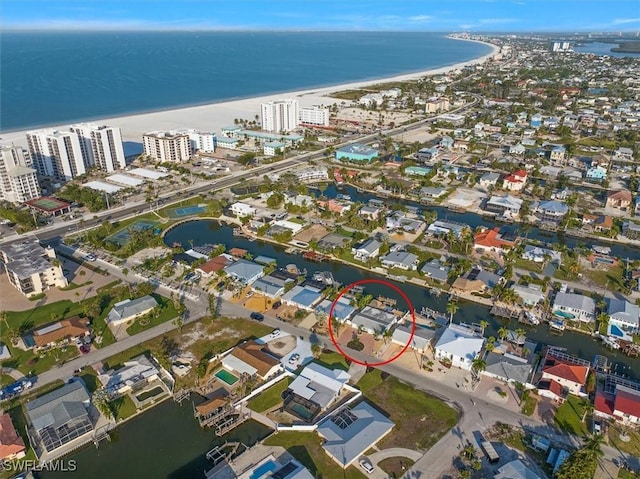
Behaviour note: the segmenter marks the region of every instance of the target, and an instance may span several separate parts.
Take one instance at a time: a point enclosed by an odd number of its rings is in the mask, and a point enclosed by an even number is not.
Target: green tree
[[[503,326],[499,328],[498,332],[498,336],[502,342],[503,341],[504,341],[508,335],[509,331],[505,326]]]
[[[485,320],[481,320],[480,323],[479,323],[482,329],[482,334],[484,337],[484,333],[486,329],[489,325],[489,322]]]
[[[453,318],[453,317],[459,309],[459,305],[454,301],[450,301],[447,303],[446,310],[447,312],[450,316],[449,324],[452,324]]]

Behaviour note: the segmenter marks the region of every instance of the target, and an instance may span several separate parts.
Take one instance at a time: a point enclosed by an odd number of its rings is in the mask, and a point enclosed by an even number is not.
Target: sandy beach
[[[315,105],[330,105],[343,101],[329,96],[332,92],[358,88],[390,81],[406,81],[449,72],[463,67],[482,63],[499,52],[499,47],[488,43],[480,42],[492,47],[492,51],[485,56],[441,68],[390,77],[306,90],[296,91],[176,109],[108,118],[93,121],[120,127],[125,145],[125,154],[129,155],[141,150],[142,135],[146,132],[157,130],[193,129],[220,134],[220,129],[226,126],[234,125],[234,119],[242,119],[253,120],[260,112],[260,103],[285,98],[294,98],[298,100],[301,107],[309,107]],[[34,129],[4,133],[0,133],[0,142],[26,147],[26,133]],[[58,130],[68,130],[70,123],[49,127]]]

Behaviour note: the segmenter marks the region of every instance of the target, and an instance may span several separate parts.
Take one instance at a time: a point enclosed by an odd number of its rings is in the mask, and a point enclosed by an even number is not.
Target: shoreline
[[[286,98],[296,98],[302,107],[310,107],[316,105],[330,105],[344,100],[332,98],[331,93],[344,90],[361,88],[382,83],[414,80],[428,76],[442,74],[468,66],[482,64],[499,53],[499,47],[493,44],[477,40],[460,39],[447,36],[450,40],[471,41],[484,44],[491,48],[491,52],[474,59],[428,70],[402,74],[394,76],[293,91],[269,94],[264,95],[168,109],[88,120],[78,120],[73,122],[4,132],[0,132],[0,142],[26,147],[26,132],[47,128],[48,129],[67,130],[70,125],[83,122],[107,123],[120,128],[126,156],[134,153],[127,152],[127,142],[142,146],[142,135],[147,132],[156,130],[193,129],[212,132],[219,134],[221,128],[233,125],[236,118],[254,118],[260,111],[260,103]]]

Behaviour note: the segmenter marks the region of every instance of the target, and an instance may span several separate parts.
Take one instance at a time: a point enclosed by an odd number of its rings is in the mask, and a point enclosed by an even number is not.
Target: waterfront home
[[[513,196],[506,194],[508,195],[494,195],[486,202],[485,209],[488,211],[493,212],[508,218],[514,218],[518,216],[523,203],[522,199]]]
[[[496,187],[497,183],[500,178],[500,174],[495,172],[487,172],[482,175],[479,180],[479,186],[485,189],[488,189],[492,187]]]
[[[110,370],[98,376],[99,379],[108,395],[112,398],[120,396],[133,391],[138,391],[154,381],[159,380],[159,370],[146,356],[142,355],[124,362],[123,367],[116,370]]]
[[[254,217],[257,213],[257,208],[254,207],[245,203],[240,202],[236,202],[230,206],[230,211],[236,216],[241,218],[246,217]]]
[[[454,141],[450,136],[446,135],[440,139],[439,144],[440,147],[449,149],[453,147],[454,143]]]
[[[318,434],[324,439],[322,446],[326,453],[343,468],[345,469],[364,453],[370,449],[392,430],[395,424],[366,401],[362,401],[353,407],[345,407],[323,421],[317,429]]]
[[[304,183],[321,182],[329,180],[329,173],[326,167],[320,166],[311,166],[305,168],[294,171],[293,173],[297,178],[300,182]]]
[[[542,291],[542,285],[531,283],[527,285],[515,285],[511,288],[515,293],[522,301],[525,306],[534,306],[544,301],[547,297],[546,293]]]
[[[245,259],[239,259],[224,268],[225,273],[236,281],[244,285],[251,285],[258,279],[264,275],[264,266]]]
[[[639,332],[640,326],[640,308],[637,304],[631,303],[625,299],[609,298],[607,300],[608,305],[607,312],[609,316],[609,327],[615,327],[630,334]],[[622,334],[618,334],[618,336],[622,336]]]
[[[447,193],[447,189],[442,187],[422,187],[419,191],[419,195],[420,199],[433,200],[437,199],[437,198],[441,197]]]
[[[282,367],[281,362],[264,350],[266,345],[260,344],[253,340],[249,340],[233,349],[230,354],[226,355],[222,360],[222,366],[228,370],[236,373],[240,375],[245,374],[251,377],[257,376],[264,380],[281,371]]]
[[[351,251],[355,259],[365,262],[371,259],[373,259],[379,256],[382,243],[374,239],[369,239],[364,242],[360,244],[353,247]]]
[[[274,299],[278,298],[284,294],[286,282],[294,281],[277,277],[272,275],[264,276],[256,280],[252,285],[252,289],[270,298]]]
[[[614,153],[614,159],[621,160],[633,161],[633,151],[631,148],[625,147],[619,147]]]
[[[595,311],[596,307],[595,302],[592,298],[581,294],[571,293],[557,292],[552,308],[553,314],[557,316],[575,321],[588,322],[593,322],[595,319]]]
[[[614,224],[614,220],[612,216],[604,215],[599,215],[593,222],[593,229],[597,232],[605,233],[610,231]]]
[[[541,376],[537,386],[540,391],[541,396],[548,397],[557,401],[564,400],[567,394],[571,394],[581,396],[585,395],[583,389],[586,383],[590,367],[589,362],[568,356],[549,348],[542,363]]]
[[[352,203],[348,202],[331,199],[329,200],[318,200],[317,204],[320,209],[332,212],[342,216],[351,209]]]
[[[503,180],[502,186],[505,190],[518,192],[523,190],[526,185],[528,175],[526,171],[521,169],[514,172],[506,176]]]
[[[331,251],[337,248],[343,248],[351,243],[351,238],[341,235],[337,233],[331,233],[321,238],[318,242],[318,249],[322,251]]]
[[[127,299],[116,303],[107,315],[107,321],[112,325],[117,326],[137,318],[150,312],[158,306],[158,304],[154,297],[146,295],[139,298],[133,299]]]
[[[222,270],[229,265],[234,261],[233,256],[225,254],[220,255],[215,257],[198,266],[196,269],[197,273],[206,278],[213,276],[217,273]]]
[[[459,238],[465,228],[468,228],[468,226],[464,224],[451,221],[443,220],[436,220],[428,226],[427,233],[433,236],[446,235],[450,233],[454,235],[454,237]]]
[[[629,221],[624,221],[622,228],[622,234],[629,239],[637,240],[640,239],[640,224]]]
[[[496,274],[482,269],[478,266],[475,265],[469,272],[462,276],[457,278],[452,284],[451,288],[456,291],[469,294],[475,293],[482,294],[492,289],[497,285],[503,283],[503,278]]]
[[[473,330],[459,325],[452,324],[446,328],[438,340],[435,346],[435,358],[439,360],[447,360],[451,362],[451,365],[470,371],[472,367],[472,362],[480,353],[484,344],[484,339]]]
[[[528,384],[531,378],[532,366],[527,359],[522,358],[509,353],[501,354],[494,352],[489,352],[484,358],[487,364],[486,369],[481,373],[487,376],[510,383],[517,383]]]
[[[57,346],[62,346],[74,342],[75,340],[82,339],[90,335],[89,322],[88,318],[81,318],[75,315],[74,317],[48,324],[36,330],[30,332],[24,335],[23,340],[24,345],[28,348],[34,348],[34,351],[42,350]]]
[[[13,424],[11,417],[8,413],[0,414],[0,461],[10,461],[24,457],[26,448],[23,439],[17,432]]]
[[[417,324],[412,338],[411,339],[412,326],[412,322],[406,322],[397,326],[393,331],[391,339],[392,343],[397,344],[403,347],[408,344],[410,348],[422,354],[426,353],[431,347],[435,337],[436,331],[432,329]]]
[[[63,446],[75,440],[78,446],[91,437],[94,429],[93,415],[88,411],[91,407],[90,396],[82,381],[75,380],[58,389],[25,403],[26,415],[29,423],[28,430],[36,454],[39,458],[43,453],[50,453]]]
[[[426,225],[423,221],[409,217],[408,213],[401,211],[394,211],[385,218],[385,225],[387,230],[393,230],[400,229],[408,233],[415,234],[419,234],[423,232]]]
[[[405,175],[414,176],[427,176],[431,173],[432,169],[432,168],[427,167],[415,166],[410,166],[406,168],[405,167],[404,173]]]
[[[620,384],[615,384],[613,393],[609,393],[602,390],[597,391],[594,403],[594,415],[608,419],[612,419],[626,425],[636,425],[640,424],[640,390]],[[635,384],[636,388],[639,385]]]
[[[592,181],[599,181],[597,182],[604,181],[607,177],[607,169],[600,165],[592,166],[587,169],[585,176],[587,180]]]
[[[298,375],[289,386],[285,394],[285,410],[295,412],[297,409],[290,406],[301,401],[308,409],[309,405],[305,401],[311,402],[318,412],[323,411],[327,409],[338,400],[345,386],[351,378],[349,374],[341,369],[330,369],[315,363],[309,363]]]
[[[525,154],[526,150],[526,148],[520,143],[518,143],[518,144],[510,146],[509,149],[509,154],[513,155],[517,155],[520,156]]]
[[[434,258],[431,261],[427,262],[421,267],[420,272],[434,281],[439,283],[443,283],[447,281],[450,270],[448,266],[442,264],[439,260]]]
[[[428,148],[423,148],[418,151],[415,155],[416,160],[421,162],[430,164],[435,162],[441,152],[435,147],[430,147]]]
[[[493,477],[493,479],[542,479],[535,472],[528,467],[519,459],[515,459],[501,466]]]
[[[382,333],[391,327],[398,321],[398,317],[392,313],[387,311],[369,306],[367,306],[351,317],[346,323],[357,329],[361,329],[366,332],[373,335]]]
[[[382,213],[382,208],[376,207],[375,206],[363,205],[358,212],[358,216],[368,221],[377,221]]]
[[[327,316],[328,317],[333,305],[332,318],[342,322],[347,321],[356,311],[355,307],[351,305],[349,300],[343,296],[335,302],[325,298],[322,302],[320,302],[316,308],[316,312]]]
[[[290,204],[301,207],[311,207],[314,203],[314,198],[308,195],[299,194],[294,192],[284,193],[284,204]]]
[[[562,256],[559,252],[546,248],[539,247],[531,245],[525,245],[524,249],[521,256],[523,260],[532,261],[538,263],[550,262],[556,264],[560,265],[562,260]]]
[[[320,301],[322,298],[322,292],[320,289],[310,286],[303,286],[297,285],[282,296],[282,303],[311,312]]]
[[[381,257],[381,263],[383,267],[388,268],[396,268],[404,270],[416,270],[417,268],[418,258],[415,254],[404,251],[395,251]]]
[[[291,479],[314,479],[315,477],[308,469],[295,459],[290,456],[284,448],[271,446],[269,449],[270,453],[259,461],[255,462],[255,450],[250,454],[253,456],[250,464],[246,464],[242,459],[249,454],[229,463],[224,461],[205,473],[205,479],[237,478],[240,479],[266,479],[270,478]]]
[[[610,193],[607,197],[605,207],[608,208],[613,208],[623,210],[623,211],[630,207],[633,200],[633,197],[630,191],[623,189]]]
[[[535,215],[540,221],[545,222],[559,223],[569,211],[568,205],[562,202],[555,200],[548,200],[550,201],[537,202],[532,205],[532,210]]]
[[[485,229],[479,232],[474,235],[474,249],[479,250],[482,252],[497,252],[501,254],[506,250],[514,246],[515,242],[503,239],[498,226],[492,229]]]
[[[344,160],[358,162],[367,162],[369,163],[378,157],[378,150],[362,144],[356,143],[339,148],[335,152],[335,160]]]

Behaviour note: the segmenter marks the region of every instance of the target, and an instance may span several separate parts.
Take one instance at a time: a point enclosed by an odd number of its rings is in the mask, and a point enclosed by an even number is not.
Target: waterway
[[[169,231],[165,237],[165,241],[169,246],[179,242],[186,248],[206,244],[223,244],[248,250],[253,256],[264,255],[275,259],[280,267],[294,262],[300,269],[306,269],[311,276],[316,271],[330,271],[336,280],[345,285],[366,278],[382,277],[361,269],[334,262],[316,263],[305,260],[301,255],[293,255],[286,253],[283,247],[258,240],[253,241],[243,238],[234,237],[232,228],[220,225],[214,220],[198,220],[179,225]],[[540,344],[551,344],[566,348],[569,353],[591,361],[596,354],[606,355],[610,360],[617,372],[640,380],[640,360],[628,357],[618,352],[614,352],[604,348],[600,342],[584,334],[566,330],[562,335],[550,334],[547,324],[535,327],[519,325],[516,321],[507,322],[491,316],[487,307],[471,302],[461,302],[459,310],[455,316],[455,322],[476,323],[486,319],[490,325],[487,329],[486,336],[497,335],[498,329],[504,325],[514,329],[521,327],[527,330],[527,336]],[[425,288],[411,284],[394,283],[407,295],[417,312],[425,306],[441,312],[446,310],[447,296],[443,294],[438,297],[433,295]],[[398,309],[406,308],[403,298],[393,290],[378,284],[365,285],[367,293],[376,297],[380,295],[398,300]],[[325,194],[331,193],[326,189]]]
[[[168,400],[126,423],[116,432],[112,442],[103,441],[97,450],[92,444],[64,459],[76,461],[77,468],[76,472],[52,472],[40,473],[38,477],[44,479],[59,479],[76,478],[107,479],[120,478],[191,479],[204,477],[204,471],[211,467],[204,455],[216,445],[237,441],[247,446],[251,445],[267,436],[272,431],[265,426],[252,420],[246,422],[230,432],[223,438],[217,437],[213,430],[200,428],[193,415],[192,402],[185,400],[180,406],[172,400]]]

